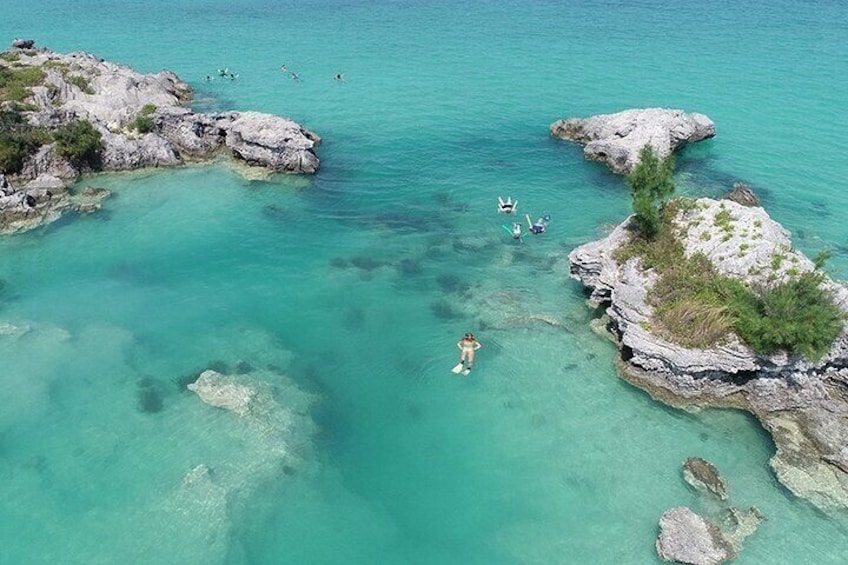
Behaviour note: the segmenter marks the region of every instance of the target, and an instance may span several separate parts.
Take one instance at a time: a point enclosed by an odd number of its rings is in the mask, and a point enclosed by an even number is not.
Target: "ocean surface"
[[[550,139],[547,126],[557,119],[656,105],[706,113],[716,122],[718,136],[679,154],[677,180],[682,194],[716,196],[739,180],[750,184],[803,252],[833,249],[828,269],[835,278],[848,278],[847,111],[848,4],[834,0],[603,1],[173,0],[4,0],[0,42],[28,36],[57,51],[84,50],[146,72],[171,69],[194,86],[199,109],[251,109],[289,116],[323,136],[317,175],[248,181],[228,164],[92,177],[80,182],[114,191],[100,214],[67,217],[43,229],[0,239],[0,563],[449,564],[654,563],[658,517],[673,505],[705,506],[680,478],[683,458],[700,455],[715,463],[728,481],[734,505],[758,507],[769,519],[746,541],[740,564],[843,564],[848,554],[848,518],[820,512],[779,486],[768,465],[774,444],[753,418],[731,410],[685,413],[664,407],[616,377],[614,346],[591,331],[581,289],[568,278],[567,251],[605,233],[630,211],[624,180],[583,159],[580,146]],[[228,411],[208,407],[183,386],[203,369],[248,373],[275,386],[278,413],[290,426],[271,436]],[[520,212],[552,215],[549,233],[514,244],[495,209],[497,195],[518,198]],[[484,345],[470,377],[453,375],[458,338],[473,330]],[[202,80],[221,67],[239,75],[237,81]]]

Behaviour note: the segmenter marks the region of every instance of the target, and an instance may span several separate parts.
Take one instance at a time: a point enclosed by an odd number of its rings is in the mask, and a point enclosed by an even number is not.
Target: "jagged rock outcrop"
[[[664,512],[659,522],[660,533],[656,543],[657,552],[663,560],[696,565],[717,565],[733,559],[736,554],[732,546],[724,537],[718,527],[693,511],[685,506],[673,508]]]
[[[595,306],[604,305],[623,357],[620,364],[623,377],[669,405],[687,408],[711,406],[741,408],[754,414],[773,437],[777,451],[770,463],[780,481],[795,494],[823,508],[848,507],[848,336],[844,330],[821,361],[812,362],[800,356],[780,352],[766,356],[757,354],[735,337],[708,349],[691,349],[672,343],[651,330],[652,309],[646,294],[656,279],[654,272],[642,269],[635,257],[619,266],[613,253],[629,238],[629,218],[603,240],[590,242],[573,250],[569,256],[572,277],[580,281],[590,292],[589,302]],[[815,268],[812,262],[792,247],[788,233],[761,208],[742,206],[730,200],[697,199],[695,205],[681,210],[676,221],[682,232],[686,255],[702,252],[719,272],[755,284],[772,284]],[[823,283],[841,309],[848,314],[848,288],[828,279]]]
[[[660,520],[661,532],[655,546],[660,557],[666,560],[693,564],[722,563],[735,557],[742,551],[742,542],[753,533],[765,518],[756,507],[743,511],[724,502],[728,497],[726,482],[713,464],[701,458],[693,457],[683,462],[683,479],[703,495],[701,505],[708,509],[707,516],[696,513],[687,507],[676,507],[665,512]],[[721,504],[716,506],[716,500]]]
[[[137,168],[174,166],[190,161],[207,160],[223,153],[248,165],[284,173],[315,173],[320,163],[314,151],[321,138],[290,119],[254,112],[197,113],[183,106],[191,100],[191,87],[169,71],[146,75],[83,52],[62,54],[43,49],[30,50],[31,45],[13,47],[14,68],[38,67],[43,73],[43,79],[31,87],[22,114],[29,126],[51,130],[76,120],[88,120],[101,135],[103,146],[98,169],[108,171],[132,170]],[[0,233],[26,230],[55,219],[71,205],[67,189],[84,171],[55,150],[55,143],[46,143],[25,161],[22,170],[6,175],[6,186],[0,200]],[[145,121],[139,132],[138,119]],[[12,64],[0,60],[0,65]]]
[[[683,476],[685,481],[698,491],[711,493],[721,500],[726,500],[728,497],[727,486],[724,479],[713,464],[701,458],[693,457],[685,460],[683,466]]]
[[[735,183],[732,190],[723,196],[721,198],[733,201],[743,206],[758,207],[761,205],[759,199],[748,184],[740,183]]]
[[[715,135],[715,125],[705,114],[687,113],[681,110],[654,108],[628,110],[613,114],[598,115],[583,119],[573,118],[559,120],[550,126],[551,136],[585,144],[584,154],[587,159],[606,162],[615,173],[626,174],[632,171],[639,162],[639,153],[644,145],[650,144],[658,156],[664,157],[688,143],[704,140]]]

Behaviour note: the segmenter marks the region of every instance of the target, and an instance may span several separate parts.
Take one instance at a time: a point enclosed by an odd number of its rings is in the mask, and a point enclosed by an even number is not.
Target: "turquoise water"
[[[0,384],[3,392],[0,431],[0,563],[652,563],[659,515],[672,505],[700,503],[679,478],[685,456],[706,456],[725,473],[736,505],[757,505],[768,518],[741,554],[743,563],[842,563],[848,548],[844,515],[826,516],[782,490],[767,467],[772,442],[751,418],[735,412],[682,413],[660,406],[616,377],[614,347],[590,331],[581,292],[568,278],[567,251],[598,236],[629,212],[621,179],[582,159],[579,147],[549,139],[546,127],[557,118],[659,104],[707,113],[717,124],[718,136],[679,156],[679,181],[684,193],[716,195],[738,179],[751,183],[803,251],[836,250],[829,269],[839,279],[848,273],[844,143],[848,7],[838,2],[639,2],[369,2],[171,1],[135,2],[6,0],[0,38],[31,37],[58,51],[82,49],[150,72],[168,67],[196,86],[199,108],[253,109],[290,116],[325,137],[317,176],[248,182],[224,165],[84,179],[115,192],[99,215],[68,218],[36,232],[0,239]],[[206,366],[234,370],[250,366],[279,386],[282,405],[300,404],[294,385],[314,399],[297,413],[308,424],[290,438],[297,460],[284,468],[268,456],[269,446],[227,412],[211,409],[180,385]],[[554,215],[546,235],[513,246],[494,210],[497,195],[518,197],[522,211]],[[457,338],[472,329],[484,344],[472,377],[454,376]],[[188,500],[179,493],[184,476],[198,464],[209,466],[217,487]],[[203,83],[202,77],[224,66],[241,75],[238,81]],[[296,83],[278,71],[283,62],[303,77]],[[530,317],[547,316],[562,325],[551,326]]]

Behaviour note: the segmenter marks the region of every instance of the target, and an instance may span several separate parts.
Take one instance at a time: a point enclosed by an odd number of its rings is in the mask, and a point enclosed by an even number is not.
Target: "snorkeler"
[[[505,202],[499,195],[498,200],[498,211],[509,214],[517,210],[518,201],[512,201],[511,197],[508,196]]]
[[[218,72],[219,76],[221,77],[225,77],[229,74],[228,72],[228,68],[220,69],[219,67]]]
[[[210,75],[206,75],[205,79],[203,79],[207,82],[211,82],[215,78]]]
[[[334,80],[339,82],[343,82],[345,79],[344,75],[340,73],[338,73],[333,76]]]
[[[452,371],[456,373],[462,372],[466,377],[470,372],[473,366],[476,351],[483,345],[477,340],[473,334],[469,332],[464,334],[463,338],[457,343],[457,347],[461,349],[459,364]]]
[[[544,233],[547,225],[550,221],[550,215],[545,215],[537,219],[535,223],[532,222],[529,214],[525,215],[528,225],[529,231],[535,235],[538,235]]]
[[[284,64],[280,66],[280,70],[285,73],[288,69],[286,65]]]
[[[299,77],[298,73],[294,72],[291,73],[291,78],[294,80],[299,80],[300,77]]]

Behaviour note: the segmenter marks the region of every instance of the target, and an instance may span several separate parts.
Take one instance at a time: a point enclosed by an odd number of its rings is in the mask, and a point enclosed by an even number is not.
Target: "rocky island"
[[[61,54],[42,48],[35,49],[32,40],[16,41],[10,49],[0,53],[0,234],[26,230],[56,219],[63,211],[75,207],[84,211],[94,210],[107,192],[92,190],[71,197],[68,189],[83,173],[95,171],[122,171],[150,167],[165,167],[206,160],[225,154],[246,164],[284,173],[315,173],[320,163],[313,149],[321,142],[320,137],[290,119],[256,112],[197,113],[185,106],[192,100],[192,88],[169,71],[146,75],[83,52]]]
[[[601,240],[576,247],[569,255],[571,275],[587,289],[590,304],[599,308],[620,350],[620,369],[624,378],[662,402],[681,408],[722,407],[742,409],[754,414],[773,437],[777,451],[770,463],[780,482],[795,494],[824,509],[848,507],[848,336],[843,323],[848,310],[848,289],[826,276],[816,263],[793,248],[788,232],[758,206],[743,206],[732,199],[669,200],[664,209],[665,233],[653,247],[639,246],[632,215]],[[796,347],[788,347],[785,339],[795,339]]]
[[[625,174],[632,172],[639,161],[639,152],[646,144],[651,145],[659,157],[665,157],[686,144],[710,138],[715,135],[715,126],[707,116],[697,113],[687,113],[682,110],[657,108],[627,110],[613,114],[597,115],[585,119],[573,118],[559,120],[550,126],[551,136],[585,144],[584,155],[589,160],[606,162],[614,173]]]

